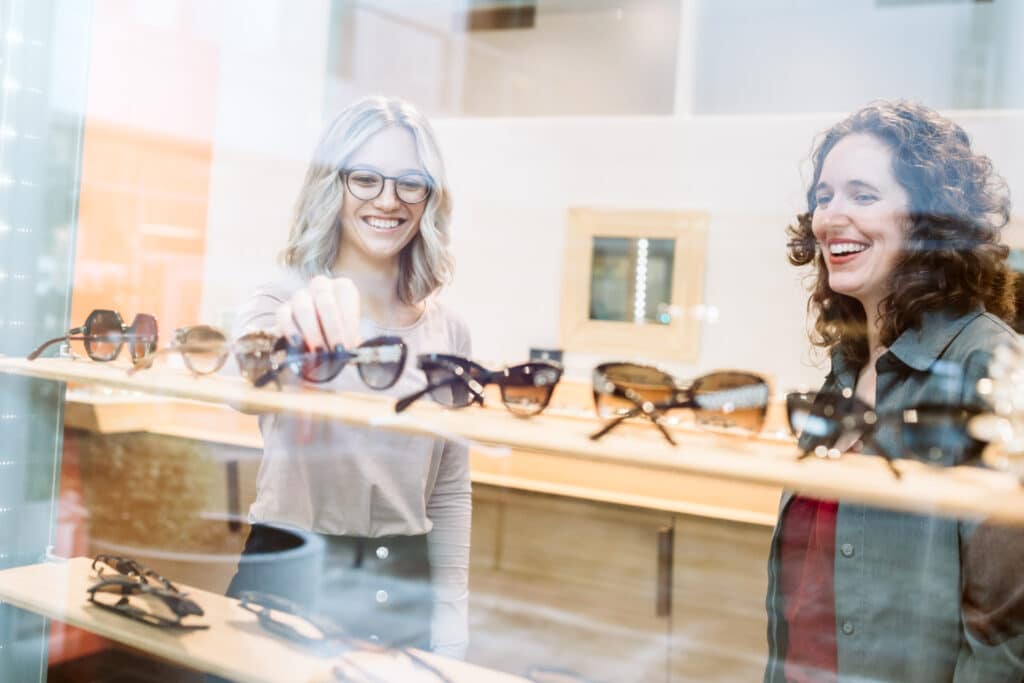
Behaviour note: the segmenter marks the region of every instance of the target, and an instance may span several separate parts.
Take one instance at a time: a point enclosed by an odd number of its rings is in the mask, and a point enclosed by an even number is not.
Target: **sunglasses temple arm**
[[[901,479],[901,472],[896,468],[893,456],[874,438],[874,430],[866,431],[860,438],[866,444],[871,445],[885,461],[895,478]]]
[[[470,383],[461,377],[453,376],[435,384],[430,384],[421,390],[405,397],[397,401],[395,405],[395,412],[398,413],[402,412],[406,409],[414,402],[426,394],[434,390],[460,382],[462,382],[473,395],[473,400],[478,402],[483,403],[484,398],[481,392],[473,388]]]
[[[138,371],[152,367],[154,361],[156,356],[177,351],[177,348],[173,347],[166,347],[157,350],[144,356],[138,360],[128,369],[127,374],[132,375]]]
[[[634,417],[642,412],[638,409],[634,408],[628,412],[613,419],[608,422],[598,431],[590,435],[590,439],[596,441],[611,431],[625,420],[631,417]]]
[[[283,364],[272,368],[258,378],[253,383],[254,387],[260,388],[272,381],[280,388],[280,382],[278,378],[279,373],[283,370],[284,366]]]
[[[26,357],[29,360],[34,360],[39,357],[44,350],[50,346],[57,343],[74,340],[80,341],[84,341],[85,337],[75,336],[84,333],[84,328],[72,328],[66,335],[48,340],[41,345]]]

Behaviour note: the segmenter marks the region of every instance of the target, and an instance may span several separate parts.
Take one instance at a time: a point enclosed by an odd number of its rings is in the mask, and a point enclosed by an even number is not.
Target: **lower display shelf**
[[[345,681],[375,680],[437,681],[438,677],[398,651],[354,650],[336,657],[320,656],[299,645],[268,633],[260,627],[256,615],[240,607],[235,599],[179,585],[206,612],[200,621],[210,626],[206,630],[175,631],[145,625],[94,606],[87,600],[87,588],[96,581],[90,558],[79,558],[19,567],[0,571],[0,599],[12,605],[86,630],[168,661],[244,683],[278,683],[285,681],[324,683],[335,680],[334,671],[337,666],[346,672]],[[525,679],[424,652],[414,654],[453,682],[511,683]]]

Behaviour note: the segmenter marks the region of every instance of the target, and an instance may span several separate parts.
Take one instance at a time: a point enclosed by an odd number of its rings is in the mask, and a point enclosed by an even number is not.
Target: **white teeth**
[[[868,248],[868,245],[853,243],[835,243],[830,245],[829,246],[829,250],[832,255],[837,255],[862,252]]]
[[[397,219],[390,219],[368,218],[364,220],[373,227],[380,229],[395,229],[401,222]]]

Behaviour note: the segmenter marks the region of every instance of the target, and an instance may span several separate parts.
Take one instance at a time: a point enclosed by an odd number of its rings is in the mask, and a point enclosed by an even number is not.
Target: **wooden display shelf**
[[[697,429],[678,429],[679,446],[670,446],[652,426],[640,422],[626,425],[596,442],[589,439],[597,420],[548,414],[520,420],[502,410],[445,410],[428,401],[421,401],[400,416],[393,413],[393,400],[379,395],[330,393],[310,389],[277,391],[272,388],[256,389],[242,379],[222,376],[196,377],[182,371],[159,368],[129,376],[122,367],[85,361],[1,358],[0,371],[60,381],[85,383],[232,406],[250,412],[286,412],[339,420],[351,424],[465,440],[514,449],[507,451],[558,455],[569,468],[573,461],[640,466],[656,471],[779,487],[810,495],[925,513],[992,518],[1024,525],[1024,490],[1011,475],[972,467],[941,469],[908,460],[897,463],[903,477],[896,479],[880,457],[849,455],[837,461],[798,460],[792,440]]]
[[[436,677],[396,653],[355,650],[337,657],[320,656],[297,644],[268,633],[259,625],[256,615],[240,607],[235,599],[180,585],[178,586],[206,611],[202,618],[188,617],[209,626],[207,630],[177,631],[148,626],[94,606],[87,599],[87,588],[96,581],[90,559],[80,557],[65,561],[49,562],[0,571],[0,599],[15,606],[86,630],[177,664],[245,683],[279,683],[283,681],[318,683],[335,680],[332,673],[335,664],[343,663],[368,673],[367,680],[435,681]],[[454,682],[513,683],[525,679],[417,650],[418,655]]]

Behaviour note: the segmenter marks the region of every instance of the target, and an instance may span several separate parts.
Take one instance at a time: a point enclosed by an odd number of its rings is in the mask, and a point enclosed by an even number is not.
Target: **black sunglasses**
[[[786,395],[787,415],[791,432],[798,438],[802,452],[799,459],[814,456],[831,459],[840,458],[841,452],[834,447],[841,435],[858,433],[860,441],[883,457],[896,478],[901,474],[892,462],[899,458],[909,458],[932,464],[951,466],[964,463],[978,455],[983,444],[968,433],[968,422],[981,411],[958,406],[935,404],[923,404],[886,414],[880,414],[855,396],[851,390],[840,393],[794,392]],[[885,447],[886,439],[877,438],[879,430],[893,429],[899,448]]]
[[[133,559],[119,556],[104,554],[99,554],[94,557],[91,567],[97,575],[103,577],[107,575],[104,566],[112,569],[120,575],[138,580],[139,582],[151,584],[155,582],[157,586],[175,592],[181,592],[172,582],[153,570]]]
[[[300,340],[290,341],[282,337],[277,340],[272,349],[268,369],[254,380],[255,387],[261,387],[272,381],[277,382],[279,374],[285,369],[310,382],[325,383],[337,377],[350,361],[356,363],[360,378],[370,389],[381,390],[388,389],[396,383],[404,370],[407,356],[407,347],[399,337],[383,336],[368,340],[348,351],[340,345],[331,350],[323,349],[312,351]]]
[[[392,180],[395,185],[395,192],[399,200],[407,204],[420,204],[428,198],[432,189],[432,183],[427,175],[415,171],[397,176],[386,176],[373,169],[343,169],[339,172],[349,192],[358,199],[364,201],[370,201],[380,196],[384,189],[387,180]]]
[[[98,607],[114,612],[122,616],[156,627],[186,630],[200,630],[209,628],[208,625],[184,623],[183,619],[190,616],[203,616],[204,612],[199,605],[187,597],[184,593],[155,586],[124,575],[115,575],[103,579],[87,589],[90,601]],[[153,598],[145,604],[163,608],[167,612],[168,616],[146,609],[130,601],[131,597]]]
[[[475,403],[484,404],[484,387],[490,383],[500,387],[502,403],[516,416],[526,417],[538,414],[547,407],[555,387],[561,379],[563,369],[560,364],[550,361],[532,361],[494,371],[489,370],[471,360],[459,356],[444,354],[423,354],[418,357],[418,366],[426,375],[428,386],[396,402],[395,411],[402,412],[418,399],[429,393],[434,400],[448,408],[462,408]]]
[[[612,419],[589,438],[595,440],[602,437],[627,419],[643,415],[651,420],[671,444],[675,445],[675,441],[661,422],[665,412],[674,409],[691,409],[698,424],[741,429],[756,433],[763,427],[770,394],[767,380],[756,374],[734,371],[714,372],[700,377],[685,385],[666,372],[656,367],[633,363],[614,362],[600,365],[593,371],[593,395],[596,413],[601,417]]]
[[[156,351],[158,339],[158,327],[156,318],[152,315],[143,313],[137,314],[130,326],[125,325],[119,313],[113,310],[98,309],[91,312],[82,326],[70,329],[62,336],[48,340],[27,356],[28,360],[33,360],[39,357],[46,348],[59,342],[83,341],[88,357],[95,361],[106,362],[115,360],[126,343],[133,361],[137,361]]]
[[[391,650],[367,641],[358,641],[335,623],[291,601],[276,595],[259,591],[245,591],[239,594],[239,606],[256,615],[261,628],[293,642],[326,654],[335,654],[354,649],[383,653],[388,652],[408,657],[416,666],[429,672],[442,682],[450,681],[445,675],[417,654],[405,648]],[[333,673],[341,680],[352,680],[339,669]]]
[[[281,350],[275,356],[275,346],[278,342],[279,337],[260,331],[248,333],[231,342],[223,331],[207,325],[177,328],[171,345],[155,352],[136,362],[130,372],[134,372],[151,367],[157,355],[168,353],[179,353],[188,369],[196,375],[211,374],[221,369],[233,352],[241,374],[253,383],[272,370],[285,356]]]

